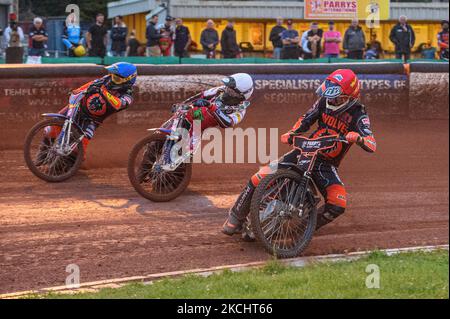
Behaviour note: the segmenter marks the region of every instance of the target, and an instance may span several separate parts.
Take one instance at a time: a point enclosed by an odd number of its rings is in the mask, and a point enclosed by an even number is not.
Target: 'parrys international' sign
[[[316,20],[326,19],[327,20],[345,20],[352,19],[357,17],[361,20],[371,19],[373,17],[380,20],[385,20],[389,19],[389,12],[390,0],[304,0],[304,13],[305,19]]]

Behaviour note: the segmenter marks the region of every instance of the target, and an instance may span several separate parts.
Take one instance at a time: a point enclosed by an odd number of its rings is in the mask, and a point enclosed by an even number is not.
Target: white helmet
[[[253,92],[253,82],[252,78],[249,74],[245,73],[237,73],[223,79],[222,80],[227,89],[231,89],[232,90],[227,90],[230,95],[236,94],[241,95],[241,98],[248,100],[251,96]]]

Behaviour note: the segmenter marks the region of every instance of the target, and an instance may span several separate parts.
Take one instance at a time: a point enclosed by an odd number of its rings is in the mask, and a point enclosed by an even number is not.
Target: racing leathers
[[[347,197],[345,187],[338,174],[338,166],[354,142],[368,152],[376,152],[376,142],[371,129],[368,115],[363,104],[357,103],[347,110],[337,115],[331,115],[326,109],[326,98],[320,98],[304,115],[300,117],[291,130],[281,137],[282,142],[292,144],[293,135],[306,134],[316,122],[318,127],[311,133],[309,137],[315,137],[338,134],[352,143],[346,144],[339,141],[334,148],[323,151],[319,154],[312,172],[312,177],[317,187],[325,199],[325,205],[319,209],[317,228],[321,227],[344,213],[346,207]],[[300,154],[300,150],[294,149],[284,155],[274,163],[259,170],[249,181],[231,209],[229,217],[223,228],[224,233],[230,235],[239,231],[249,212],[252,195],[260,180],[278,168],[278,163],[287,162],[296,164]]]
[[[247,106],[242,99],[233,100],[224,99],[223,94],[226,86],[221,86],[206,90],[192,97],[188,100],[194,107],[193,111],[189,114],[188,119],[190,120],[201,119],[201,127],[202,131],[207,128],[219,126],[225,128],[234,126],[240,123],[245,116]]]
[[[98,126],[108,117],[113,114],[121,111],[127,108],[132,104],[133,100],[132,96],[133,92],[132,85],[115,85],[111,80],[111,76],[108,75],[87,83],[79,88],[72,91],[72,94],[76,94],[86,90],[86,94],[80,104],[80,125],[86,133],[86,138],[83,139],[82,143],[85,151],[89,142]],[[55,138],[59,135],[60,127],[49,127],[46,132],[47,138]],[[63,115],[67,115],[70,106],[67,106],[58,112]]]
[[[193,107],[186,116],[187,121],[190,123],[189,134],[191,139],[190,145],[191,153],[194,153],[200,144],[201,138],[201,132],[208,128],[215,127],[227,128],[232,127],[240,123],[246,115],[246,109],[250,104],[250,103],[241,98],[237,99],[231,99],[228,97],[224,97],[225,86],[219,86],[201,92],[184,101],[183,104],[187,104]],[[172,126],[172,119],[163,124],[163,127],[168,129]],[[199,130],[195,128],[195,123],[200,123],[200,127]]]

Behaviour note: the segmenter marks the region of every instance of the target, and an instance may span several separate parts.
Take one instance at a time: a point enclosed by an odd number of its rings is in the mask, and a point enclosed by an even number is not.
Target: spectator
[[[107,28],[104,24],[105,16],[101,13],[96,14],[96,22],[89,29],[86,35],[86,40],[89,52],[89,56],[94,57],[105,57],[106,53],[107,37]]]
[[[154,14],[151,18],[150,22],[146,29],[147,47],[147,56],[150,57],[157,57],[161,56],[161,52],[159,44],[159,41],[162,36],[158,31],[156,27],[156,26],[158,22],[158,16]]]
[[[369,54],[371,55],[374,55],[373,59],[380,59],[384,58],[384,50],[383,50],[381,42],[378,41],[376,33],[372,33],[374,34],[371,34],[371,39],[370,43],[367,44],[367,49],[373,51]]]
[[[439,54],[440,59],[444,60],[448,60],[449,58],[449,21],[445,20],[444,19],[441,23],[442,29],[438,34],[437,39],[438,37],[438,45],[440,49]]]
[[[177,18],[175,21],[176,26],[175,33],[174,50],[175,56],[182,58],[187,57],[189,57],[189,53],[188,50],[192,42],[192,41],[189,29],[185,26],[184,27],[183,22],[181,18]]]
[[[33,25],[30,30],[29,37],[31,43],[29,51],[29,56],[39,56],[41,57],[45,55],[45,44],[48,39],[48,34],[43,25],[43,20],[37,16],[33,21]]]
[[[283,43],[281,38],[282,32],[286,30],[286,28],[282,26],[283,24],[283,19],[279,16],[276,21],[276,25],[271,30],[269,38],[272,43],[273,47],[273,58],[276,59],[281,59],[281,54],[283,46]]]
[[[311,22],[311,27],[307,34],[307,46],[311,53],[306,55],[304,59],[309,58],[315,59],[320,57],[321,53],[321,43],[323,35],[323,30],[319,28],[317,22]]]
[[[339,56],[340,48],[339,50],[339,45],[342,41],[341,34],[339,31],[335,30],[335,24],[333,20],[328,23],[329,29],[325,32],[323,36],[324,40],[324,53],[325,57],[330,58],[338,58]]]
[[[11,19],[9,26],[4,30],[4,40],[6,44],[7,47],[22,47],[22,44],[21,44],[24,40],[24,36],[23,29],[20,27],[15,19]]]
[[[293,27],[293,22],[290,18],[287,22],[287,29],[283,31],[281,36],[283,45],[282,53],[281,58],[284,59],[299,59],[300,53],[299,45],[300,41],[299,34]]]
[[[126,25],[123,21],[123,16],[118,16],[114,18],[114,24],[111,30],[111,37],[112,43],[111,47],[112,55],[116,57],[124,57],[126,53],[128,29]]]
[[[376,48],[373,44],[368,47],[368,48],[365,53],[365,59],[369,60],[378,59],[379,59],[379,56]]]
[[[365,35],[362,29],[359,25],[358,19],[353,19],[350,26],[346,31],[344,36],[343,45],[344,51],[347,55],[347,58],[352,59],[363,59],[364,51],[366,44]]]
[[[76,20],[76,14],[71,13],[67,18],[64,24],[64,29],[62,39],[64,45],[68,51],[68,55],[72,57],[76,55],[74,52],[75,48],[83,44],[82,32],[80,27]]]
[[[407,17],[403,15],[399,17],[399,21],[392,29],[389,37],[391,41],[395,46],[395,53],[396,59],[403,59],[405,62],[410,59],[411,50],[415,43],[415,35],[414,31],[411,26],[407,22]]]
[[[217,30],[213,27],[215,27],[213,20],[209,19],[206,24],[206,28],[202,31],[201,35],[200,42],[203,48],[203,51],[208,59],[215,59],[216,52],[216,48],[219,42],[219,36]]]
[[[302,54],[300,55],[304,58],[310,58],[311,56],[311,51],[312,50],[308,49],[308,32],[311,30],[309,29],[305,31],[302,34],[300,42],[301,44],[301,48]]]
[[[135,30],[133,30],[130,34],[130,36],[127,44],[127,48],[126,55],[129,57],[140,56],[139,51],[140,46],[141,46],[140,42],[136,39],[135,32]]]
[[[174,23],[175,19],[172,17],[168,15],[169,16],[166,16],[165,22],[162,28],[165,32],[161,34],[167,39],[163,40],[163,44],[165,41],[167,45],[170,43],[170,46],[165,50],[167,51],[162,52],[164,56],[173,56],[173,45],[175,38],[175,27]],[[161,40],[160,43],[161,45]]]
[[[167,28],[165,23],[159,30],[162,37],[159,40],[159,44],[162,56],[171,56],[171,50],[173,42],[171,31],[169,26]]]
[[[236,32],[234,29],[234,21],[229,20],[226,27],[223,31],[221,37],[221,42],[222,54],[223,58],[237,58],[240,54],[240,49],[237,42],[236,37]]]
[[[437,50],[436,48],[432,46],[431,41],[427,41],[427,43],[423,43],[420,47],[420,53],[422,58],[425,59],[431,59],[429,60],[435,59]]]

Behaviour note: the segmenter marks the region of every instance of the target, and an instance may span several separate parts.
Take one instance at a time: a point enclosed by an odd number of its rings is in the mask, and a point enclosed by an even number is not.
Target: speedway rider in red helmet
[[[344,137],[349,143],[337,143],[335,148],[321,152],[313,169],[312,176],[316,185],[325,199],[325,205],[319,209],[317,229],[332,221],[345,212],[347,197],[344,185],[338,175],[337,168],[352,144],[356,144],[366,151],[373,153],[376,149],[376,143],[370,125],[370,121],[364,106],[359,102],[360,94],[360,83],[353,71],[349,69],[339,69],[329,75],[316,92],[319,98],[311,108],[302,116],[298,120],[290,131],[282,135],[281,142],[292,145],[293,136],[305,133],[317,122],[318,126],[309,136],[316,137],[327,135],[338,134]],[[222,232],[230,236],[241,231],[249,211],[252,195],[260,180],[272,171],[271,167],[264,167],[256,174],[250,180],[231,209],[228,218],[223,226]],[[296,163],[300,150],[294,149],[286,154],[273,165],[282,162]]]

